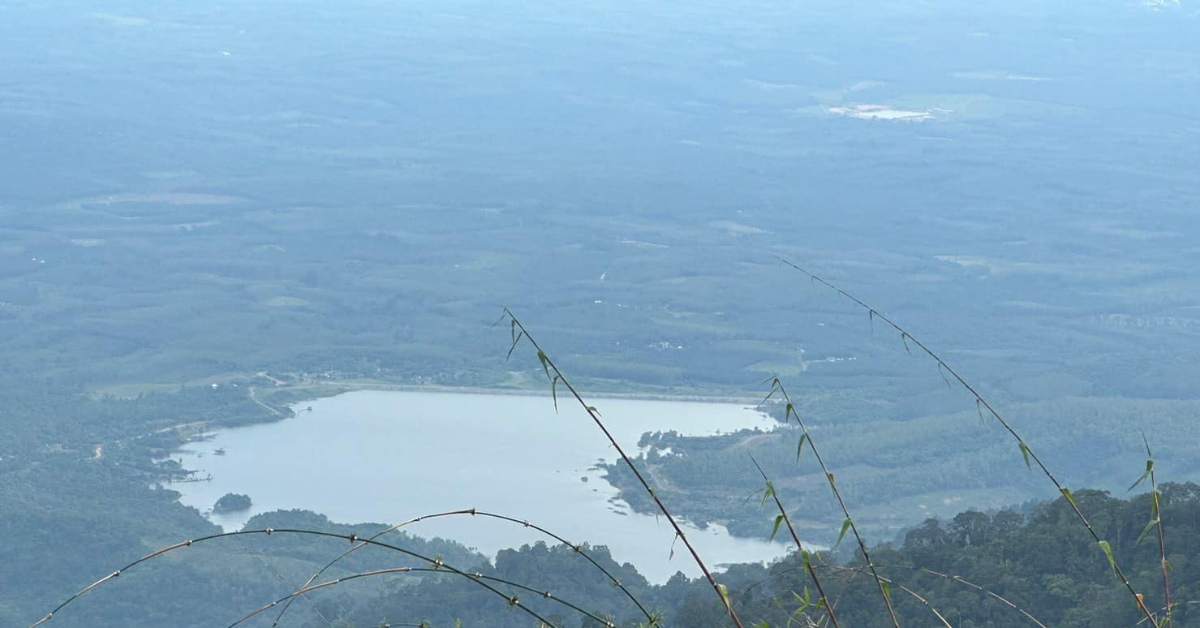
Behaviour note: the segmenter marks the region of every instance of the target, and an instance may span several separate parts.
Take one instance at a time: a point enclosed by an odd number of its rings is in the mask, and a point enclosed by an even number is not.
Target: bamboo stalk
[[[1049,469],[1035,452],[1003,416],[966,380],[937,354],[890,318],[848,292],[782,257],[776,256],[779,261],[851,301],[861,308],[867,311],[871,320],[879,319],[899,333],[907,349],[910,341],[937,363],[940,372],[948,373],[971,394],[982,416],[982,409],[986,409],[1018,444],[1027,464],[1032,468],[1031,462],[1037,466],[1063,496],[1089,534],[1105,553],[1114,573],[1133,598],[1139,610],[1152,624],[1157,625],[1157,620],[1146,604],[1142,595],[1138,594],[1120,566],[1108,543],[1101,538],[1076,502],[1072,494]]]

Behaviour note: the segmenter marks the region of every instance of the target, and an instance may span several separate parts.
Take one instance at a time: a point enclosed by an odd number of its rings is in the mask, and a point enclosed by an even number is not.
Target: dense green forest
[[[931,519],[909,531],[901,542],[875,547],[873,560],[894,584],[894,601],[904,625],[934,625],[931,607],[902,591],[901,586],[912,588],[956,627],[977,628],[1035,625],[1019,612],[992,595],[1008,600],[1046,625],[1064,628],[1135,625],[1140,615],[1110,571],[1103,555],[1077,524],[1065,499],[1031,505],[1023,511],[965,512],[943,522]],[[243,546],[186,558],[113,583],[60,618],[70,626],[71,615],[157,617],[176,625],[191,609],[176,604],[219,573],[227,584],[204,593],[231,596],[223,612],[206,624],[229,622],[290,591],[286,583],[259,580],[247,591],[253,573],[261,578],[266,566],[296,586],[309,574],[304,570],[338,554],[338,545],[279,537],[246,541]],[[430,626],[483,625],[501,628],[529,626],[531,619],[466,579],[454,575],[403,574],[372,581],[357,581],[315,593],[297,604],[291,622],[306,618],[310,626],[365,626],[428,622]],[[568,546],[540,544],[500,552],[493,561],[448,544],[428,544],[400,532],[388,542],[437,555],[481,575],[523,583],[627,627],[648,622],[630,600]],[[1153,542],[1137,542],[1151,508],[1149,495],[1120,500],[1100,491],[1080,491],[1074,495],[1148,599],[1163,599],[1158,549]],[[743,621],[783,626],[796,621],[797,597],[812,589],[795,554],[770,565],[733,565],[721,576]],[[705,581],[678,576],[661,585],[649,585],[631,565],[614,564],[603,546],[583,548],[620,581],[652,615],[664,617],[668,625],[701,628],[729,625],[727,616]],[[1180,603],[1175,615],[1176,625],[1189,625],[1193,592],[1200,586],[1190,562],[1200,551],[1200,485],[1168,484],[1162,487],[1162,509],[1169,526],[1173,592]],[[887,616],[861,561],[825,554],[818,567],[842,625],[884,626]],[[539,595],[501,585],[503,590],[563,628],[597,625],[595,621]],[[371,548],[338,565],[330,577],[407,564],[390,551]],[[295,526],[347,533],[347,526],[333,526],[318,516],[296,512],[256,518],[247,528]],[[823,613],[810,608],[808,615],[817,620]],[[357,527],[359,534],[380,528]]]
[[[852,420],[816,415],[812,425],[847,491],[854,495],[856,511],[868,521],[876,539],[889,539],[927,514],[951,518],[967,504],[980,509],[1001,508],[1027,501],[1043,487],[1044,479],[1024,471],[1019,450],[995,424],[982,425],[968,398],[964,411],[906,421],[871,418]],[[814,537],[830,543],[842,518],[833,498],[817,489],[824,483],[814,460],[802,457],[797,466],[796,445],[801,434],[794,424],[766,432],[741,431],[715,437],[684,437],[671,433],[646,434],[641,441],[648,451],[637,458],[662,481],[661,493],[675,497],[681,511],[696,521],[727,521],[731,529],[746,535],[768,535],[761,512],[735,507],[761,484],[753,473],[747,473],[748,456],[756,456],[781,490],[796,497],[794,517],[812,527]],[[1150,414],[1163,433],[1186,433],[1200,414],[1200,403],[1188,400],[1138,400],[1080,397],[1065,397],[1050,401],[1009,406],[1023,432],[1045,452],[1053,469],[1068,469],[1075,485],[1123,491],[1129,473],[1143,466],[1144,453],[1139,423],[1131,418]],[[1170,460],[1173,475],[1191,479],[1200,473],[1194,447],[1188,440],[1157,439],[1155,453],[1162,460]],[[643,513],[654,509],[621,462],[605,464],[609,480],[623,488],[622,496]],[[937,452],[926,452],[924,445],[932,442],[942,443]],[[772,405],[772,412],[782,419],[782,405]]]

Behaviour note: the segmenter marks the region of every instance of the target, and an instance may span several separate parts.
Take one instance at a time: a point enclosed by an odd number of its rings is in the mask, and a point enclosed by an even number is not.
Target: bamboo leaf
[[[837,542],[834,547],[837,547],[843,540],[847,533],[851,528],[852,524],[852,520],[847,517],[842,526]]]
[[[1160,524],[1160,519],[1157,518],[1150,521],[1145,528],[1136,541],[1135,545],[1140,545],[1143,540]]]
[[[772,483],[768,480],[766,483],[765,487],[762,491],[763,495],[761,500],[760,507],[765,505],[768,500],[776,496],[776,492],[774,487]]]
[[[1153,470],[1153,461],[1149,460],[1147,463],[1147,467],[1145,471],[1126,491],[1129,492],[1136,488],[1147,480],[1150,476]]]
[[[1067,487],[1061,488],[1061,492],[1066,499],[1074,508],[1078,509],[1078,506],[1071,492]]]
[[[1111,567],[1115,575],[1117,567],[1116,561],[1110,544],[1107,541],[1103,540],[1098,543],[1101,549],[1104,553]]]
[[[717,584],[716,588],[719,594],[727,609],[728,610],[732,611],[732,606],[729,591],[726,585],[722,584]]]
[[[549,370],[549,359],[543,351],[539,349],[538,353],[538,357],[545,372],[549,381],[551,377]]]
[[[518,345],[521,339],[525,332],[518,332],[514,337],[506,358],[507,362],[511,357]]]
[[[562,377],[558,375],[555,375],[552,381],[552,396],[556,413],[558,413],[557,398],[557,383]]]
[[[797,463],[799,463],[805,442],[808,440],[808,434],[804,433],[800,438],[798,443],[796,456],[797,458]]]
[[[1027,444],[1022,441],[1019,444],[1019,446],[1028,469],[1032,471],[1031,459],[1030,450]]]
[[[781,383],[778,377],[774,377],[770,380],[771,386],[769,393],[764,397],[763,402],[764,403],[771,399],[779,390]]]
[[[770,539],[772,541],[777,535],[781,525],[784,521],[784,517],[781,513],[781,515],[776,516],[773,529]]]
[[[881,580],[879,584],[886,598],[890,602],[892,598],[892,594],[890,584]]]
[[[949,380],[946,376],[944,370],[945,368],[944,363],[938,360],[937,364],[939,373],[942,377],[949,390],[953,388]]]
[[[805,593],[803,597],[793,591],[792,592],[794,597],[800,605],[796,612],[797,614],[807,609],[811,604],[811,594],[807,587],[805,587]]]

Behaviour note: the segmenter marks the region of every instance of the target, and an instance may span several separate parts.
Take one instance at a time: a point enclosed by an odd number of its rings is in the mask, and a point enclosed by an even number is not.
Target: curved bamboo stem
[[[1133,598],[1139,610],[1152,624],[1157,625],[1157,621],[1120,566],[1106,541],[1101,538],[1076,502],[1072,494],[1049,469],[1034,451],[1003,416],[969,383],[935,352],[890,318],[846,291],[782,257],[775,255],[779,261],[851,301],[861,308],[867,311],[871,320],[879,319],[900,334],[907,350],[909,341],[936,362],[940,372],[947,373],[971,394],[982,416],[982,409],[986,409],[1012,437],[1018,444],[1027,464],[1032,461],[1061,493],[1089,534],[1105,553],[1114,573]]]
[[[210,535],[178,543],[155,551],[130,563],[86,587],[62,602],[43,618],[29,627],[36,628],[50,621],[56,614],[79,598],[107,582],[112,581],[136,567],[179,549],[217,540],[250,535],[292,534],[345,540],[354,543],[361,541],[367,544],[395,551],[447,572],[464,576],[469,574],[444,563],[441,559],[433,559],[403,548],[374,540],[361,539],[355,534],[348,535],[305,529],[280,529],[266,528],[254,530],[243,530]],[[471,578],[474,583],[509,601],[508,596],[479,580]],[[552,628],[555,626],[527,608],[516,604],[520,609]]]
[[[827,596],[820,580],[812,565],[809,553],[805,549],[785,508],[782,503],[774,486],[757,461],[751,455],[751,460],[765,482],[765,492],[764,501],[768,496],[773,500],[780,514],[775,527],[777,532],[780,521],[785,524],[795,543],[803,561],[806,570],[816,589],[833,628],[840,628],[833,605]]]
[[[526,338],[532,344],[552,386],[552,391],[556,389],[558,382],[562,382],[616,450],[643,488],[651,498],[675,531],[677,537],[681,540],[727,610],[731,620],[738,628],[744,628],[742,623],[732,605],[727,588],[717,582],[679,524],[633,462],[613,436],[601,419],[599,411],[593,406],[588,405],[581,395],[513,313],[506,307],[503,314],[511,321],[512,333],[512,345],[509,351],[509,357],[522,338]],[[554,402],[557,408],[556,393]]]
[[[785,399],[785,423],[794,416],[802,431],[802,439],[797,453],[806,442],[813,453],[833,494],[836,498],[845,517],[842,533],[843,536],[848,528],[856,539],[860,551],[876,583],[883,598],[894,628],[900,628],[900,623],[894,609],[887,581],[879,576],[870,556],[866,543],[860,534],[841,493],[836,484],[835,477],[829,470],[820,454],[808,429],[779,378],[773,378],[772,389],[764,401],[778,392]]]
[[[660,619],[650,614],[636,597],[613,575],[588,554],[582,547],[544,528],[524,520],[472,508],[422,515],[394,525],[370,537],[372,541],[409,525],[433,519],[458,516],[483,517],[521,525],[526,528],[534,530],[567,546],[582,557],[598,570],[626,595],[646,618],[648,627],[652,628],[658,624]],[[352,553],[368,545],[365,540],[347,550],[326,564],[311,577],[306,582],[301,588],[309,587],[329,569]],[[287,600],[272,624],[272,628],[276,628],[297,597]]]
[[[476,580],[488,581],[526,591],[569,608],[595,621],[606,628],[614,628],[614,622],[555,596],[551,592],[537,589],[509,580],[477,573],[461,573],[449,572],[435,568],[401,567],[359,573],[314,585],[310,583],[298,590],[266,605],[244,616],[231,624],[227,628],[234,628],[268,610],[280,604],[285,603],[312,592],[363,578],[390,575],[418,573],[430,573],[449,574]],[[509,607],[519,605],[519,599],[515,596],[508,596]],[[544,622],[539,616],[535,615]]]

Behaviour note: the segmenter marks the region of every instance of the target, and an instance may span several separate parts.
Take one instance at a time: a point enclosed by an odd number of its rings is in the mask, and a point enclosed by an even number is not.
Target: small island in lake
[[[247,510],[251,507],[252,503],[251,498],[247,495],[243,494],[227,493],[217,500],[212,508],[212,512],[218,514],[223,514]]]

